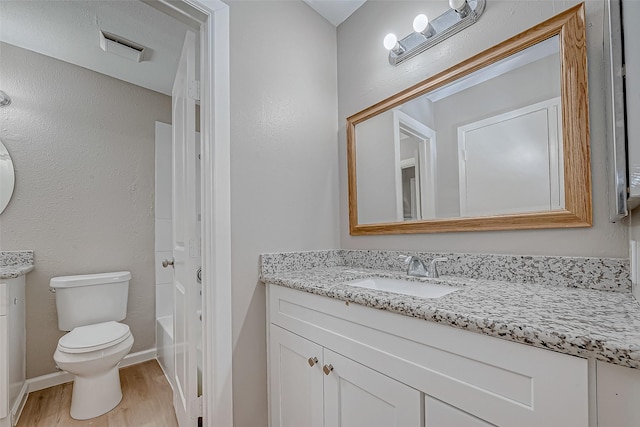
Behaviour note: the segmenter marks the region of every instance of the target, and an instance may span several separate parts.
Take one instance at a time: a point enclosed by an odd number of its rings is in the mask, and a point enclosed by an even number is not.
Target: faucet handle
[[[408,255],[398,255],[398,259],[402,259],[403,260],[405,264],[409,264],[411,261],[413,257],[414,256]]]
[[[437,258],[433,258],[430,262],[429,275],[432,278],[438,278],[439,274],[437,268],[437,263],[440,262],[444,262],[450,260],[446,257],[435,257]]]

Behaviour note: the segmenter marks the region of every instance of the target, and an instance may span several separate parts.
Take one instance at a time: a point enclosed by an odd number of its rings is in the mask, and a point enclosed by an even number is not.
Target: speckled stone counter
[[[0,251],[0,279],[10,279],[19,277],[33,270],[34,256],[33,251]]]
[[[352,280],[374,276],[390,277],[416,280],[397,270],[344,265],[344,256],[332,251],[310,253],[266,254],[261,257],[261,280],[265,283],[287,287],[443,324],[487,335],[586,358],[593,357],[599,360],[634,368],[640,368],[640,306],[630,292],[612,289],[605,291],[568,285],[559,286],[551,280],[547,284],[540,280],[534,283],[441,276],[441,279],[425,279],[432,282],[458,287],[457,291],[436,299],[421,298],[355,287],[347,283]],[[628,278],[628,271],[619,272],[595,270],[588,274]],[[307,263],[297,264],[301,255]],[[557,263],[570,262],[558,258]],[[584,259],[588,265],[596,261]],[[607,260],[602,265],[613,265]],[[627,284],[622,282],[622,286],[626,291]]]

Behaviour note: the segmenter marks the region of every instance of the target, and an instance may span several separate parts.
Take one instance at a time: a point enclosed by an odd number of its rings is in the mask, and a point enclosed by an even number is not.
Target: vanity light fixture
[[[405,51],[403,47],[398,43],[396,35],[392,33],[390,33],[385,36],[383,43],[386,49],[391,51],[398,55],[402,54]]]
[[[398,41],[396,36],[391,33],[384,37],[384,45],[389,51],[389,63],[394,66],[425,51],[429,48],[473,24],[479,19],[485,8],[486,0],[449,0],[450,9],[431,21],[425,14],[417,15],[413,22],[414,32]]]

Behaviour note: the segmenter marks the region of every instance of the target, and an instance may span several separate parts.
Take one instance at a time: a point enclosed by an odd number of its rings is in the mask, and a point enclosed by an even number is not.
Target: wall
[[[384,99],[506,39],[578,3],[574,1],[544,0],[514,1],[490,0],[483,15],[477,23],[416,57],[396,67],[390,66],[387,61],[387,53],[382,44],[383,35],[393,31],[401,37],[410,33],[413,17],[421,12],[436,17],[448,7],[445,1],[416,2],[412,1],[368,1],[338,28],[338,113],[339,127],[341,248],[382,249],[492,253],[624,257],[628,256],[627,223],[610,224],[608,220],[604,100],[603,55],[603,0],[586,1],[591,144],[594,220],[594,227],[581,229],[451,233],[392,236],[350,236],[348,232],[347,175],[345,118]]]
[[[16,168],[16,187],[13,198],[1,218],[2,250],[31,249],[35,251],[35,270],[27,275],[27,376],[32,377],[55,372],[53,354],[62,332],[58,331],[54,296],[48,289],[49,279],[54,276],[124,270],[132,272],[126,323],[130,325],[135,341],[133,352],[155,347],[154,270],[154,121],[171,121],[171,101],[169,97],[63,62],[6,44],[0,44],[1,53],[0,72],[2,87],[13,99],[11,106],[1,110],[2,139],[10,152]]]
[[[394,116],[392,111],[387,111],[364,123],[357,125],[356,141],[366,141],[366,144],[358,144],[356,148],[356,161],[360,166],[357,173],[357,194],[361,202],[358,207],[358,222],[364,224],[394,221],[397,217],[396,180],[394,134]]]
[[[267,425],[265,287],[258,280],[258,257],[260,253],[269,252],[337,248],[339,239],[338,206],[336,48],[336,30],[302,1],[244,1],[230,1],[231,147],[232,292],[233,304],[233,372],[234,426],[239,427],[258,427]]]
[[[426,97],[418,97],[399,106],[398,109],[432,129],[435,129],[434,116],[434,103]]]

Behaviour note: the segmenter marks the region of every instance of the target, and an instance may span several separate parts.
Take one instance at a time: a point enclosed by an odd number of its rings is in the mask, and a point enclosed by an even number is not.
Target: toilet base
[[[108,412],[117,406],[120,402],[122,398],[122,394],[118,365],[99,376],[82,376],[76,375],[74,378],[71,407],[70,413],[71,417],[77,420],[84,420],[100,416]]]

